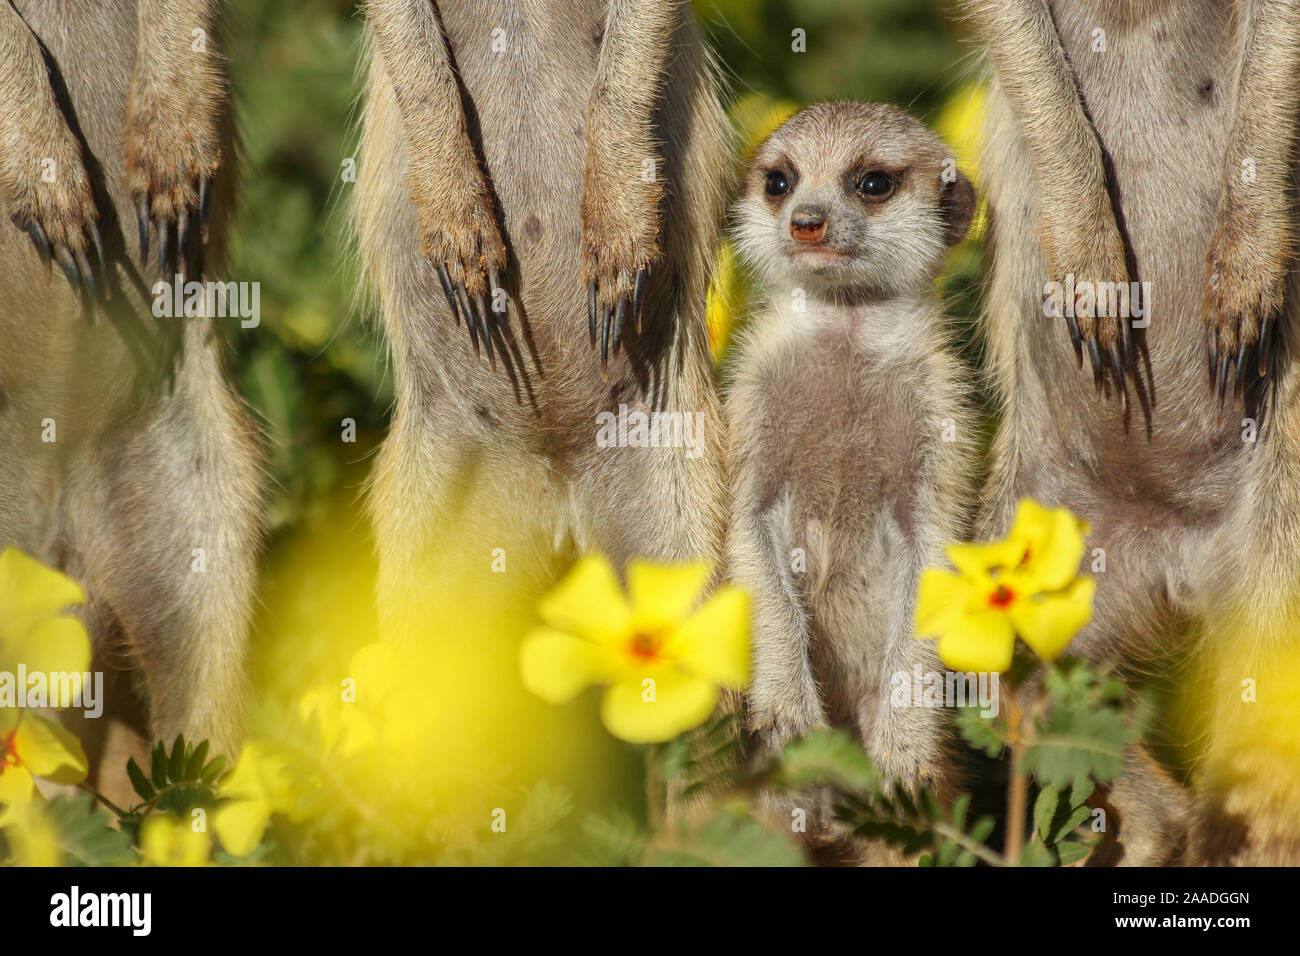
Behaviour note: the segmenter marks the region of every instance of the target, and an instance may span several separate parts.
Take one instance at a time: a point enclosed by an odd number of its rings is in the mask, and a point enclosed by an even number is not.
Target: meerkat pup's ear
[[[945,241],[950,246],[957,244],[966,236],[974,214],[976,203],[976,195],[971,181],[961,172],[957,171],[955,180],[943,182],[940,197],[940,210],[945,222]]]

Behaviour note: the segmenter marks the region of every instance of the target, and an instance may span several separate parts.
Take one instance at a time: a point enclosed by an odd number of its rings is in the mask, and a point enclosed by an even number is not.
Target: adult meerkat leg
[[[1245,6],[1247,20],[1236,106],[1222,172],[1220,196],[1207,256],[1206,311],[1211,388],[1224,395],[1229,374],[1235,363],[1235,389],[1239,394],[1245,381],[1265,375],[1283,304],[1286,277],[1295,253],[1295,224],[1290,195],[1294,163],[1300,89],[1300,0],[1251,0]]]
[[[77,294],[95,296],[103,278],[103,248],[98,226],[99,218],[81,148],[56,100],[40,43],[9,0],[0,1],[0,93],[6,105],[0,112],[0,185],[13,225],[27,232],[36,251],[46,262],[56,261]]]
[[[1047,0],[966,0],[966,5],[989,46],[994,72],[1011,104],[1033,166],[1041,196],[1039,228],[1050,279],[1064,284],[1072,274],[1076,286],[1083,282],[1127,285],[1129,278],[1125,247],[1108,190],[1103,151],[1061,44]],[[1121,400],[1125,402],[1125,369],[1133,370],[1132,334],[1127,318],[1078,315],[1065,321],[1080,364],[1086,350],[1099,393],[1106,375],[1111,374]]]
[[[501,276],[506,266],[506,249],[492,194],[468,130],[461,92],[443,30],[430,0],[368,0],[364,6],[387,74],[391,78],[408,149],[408,187],[417,212],[424,255],[434,264],[452,315],[464,322],[478,356],[481,344],[493,359],[492,320],[502,335],[508,327]]]
[[[151,730],[156,738],[209,739],[227,753],[238,743],[246,643],[254,593],[262,500],[262,484],[251,424],[222,374],[219,347],[206,323],[191,322],[186,329],[186,352],[172,391],[103,438],[73,467],[68,481],[72,536],[83,557],[87,589],[113,610],[141,661],[149,697]]]
[[[214,180],[222,164],[229,95],[226,79],[213,35],[219,0],[139,0],[137,7],[138,36],[135,67],[128,93],[123,130],[123,153],[126,164],[126,188],[137,211],[141,263],[147,266],[152,239],[159,274],[165,279],[177,272],[202,274]]]
[[[659,258],[659,214],[661,157],[653,138],[653,117],[671,45],[681,17],[681,4],[650,0],[611,0],[595,79],[587,111],[587,153],[581,210],[583,231],[583,277],[589,287],[589,330],[594,342],[598,340],[604,362],[611,349],[617,354],[629,320],[640,330],[648,272]]]

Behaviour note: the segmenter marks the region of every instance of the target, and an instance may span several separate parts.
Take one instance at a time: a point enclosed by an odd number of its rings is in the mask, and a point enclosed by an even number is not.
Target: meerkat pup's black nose
[[[822,206],[805,205],[797,208],[792,212],[790,229],[793,237],[798,241],[811,242],[821,241],[827,232],[826,211]]]

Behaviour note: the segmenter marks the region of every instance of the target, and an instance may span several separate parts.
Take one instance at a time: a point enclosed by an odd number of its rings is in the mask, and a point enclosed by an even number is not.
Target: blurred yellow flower
[[[15,708],[0,708],[0,806],[0,827],[7,826],[13,813],[31,801],[35,793],[35,777],[61,784],[76,784],[85,779],[88,771],[87,759],[77,738],[54,721],[27,711]]]
[[[272,814],[287,809],[292,799],[285,759],[270,752],[256,741],[250,741],[244,747],[234,769],[221,785],[220,796],[228,800],[215,811],[213,823],[216,833],[225,849],[234,856],[245,856],[253,851],[261,841]]]
[[[938,654],[945,665],[957,671],[1004,672],[1010,668],[1017,636],[1044,660],[1054,660],[1091,619],[1095,580],[1078,576],[1088,527],[1065,509],[1047,509],[1027,498],[1020,503],[1012,529],[1005,539],[984,544],[953,544],[946,552],[957,572],[927,568],[920,581],[916,619],[917,637],[938,637]]]
[[[89,669],[91,657],[90,643],[83,624],[78,618],[66,614],[67,609],[84,603],[84,593],[78,584],[58,571],[49,568],[11,546],[0,553],[0,673],[16,674],[20,663],[30,672],[77,674],[72,687],[74,694],[80,685],[80,676]]]
[[[145,865],[169,867],[192,867],[206,865],[209,861],[212,843],[210,835],[204,831],[196,831],[182,819],[155,813],[146,819],[140,830],[140,851]]]
[[[539,611],[544,623],[527,634],[520,649],[521,674],[526,689],[553,704],[568,702],[589,685],[608,684],[600,710],[605,727],[617,737],[633,742],[665,742],[703,722],[716,706],[721,687],[740,688],[748,682],[750,601],[748,594],[730,585],[719,588],[701,605],[700,600],[713,570],[706,560],[671,567],[634,559],[627,567],[628,595],[624,594],[612,565],[602,554],[584,556],[559,585],[540,602]]]
[[[30,800],[22,803],[9,805],[3,815],[4,835],[12,853],[7,863],[20,867],[49,867],[60,866],[64,863],[61,843],[56,827],[46,812],[44,802]]]

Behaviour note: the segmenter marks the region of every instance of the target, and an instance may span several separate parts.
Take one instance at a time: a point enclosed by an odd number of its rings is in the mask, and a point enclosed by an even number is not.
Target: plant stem
[[[1022,766],[1024,743],[1022,731],[1025,717],[1013,687],[1008,687],[1004,692],[1008,699],[1009,732],[1008,739],[1012,757],[1007,802],[1006,831],[1003,855],[1008,866],[1019,866],[1023,851],[1027,801],[1027,782]]]

